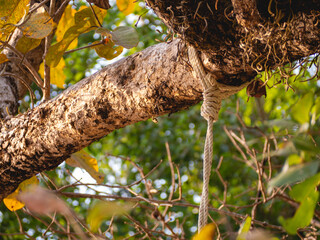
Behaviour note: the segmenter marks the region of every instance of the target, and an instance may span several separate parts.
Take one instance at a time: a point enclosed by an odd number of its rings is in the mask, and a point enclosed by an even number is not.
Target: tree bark
[[[318,22],[320,4],[312,0],[302,1],[291,1],[299,6],[299,11],[291,7],[288,19],[284,14],[280,19],[270,15],[266,5],[258,1],[246,0],[247,5],[241,5],[241,1],[234,0],[204,1],[191,1],[147,0],[148,4],[182,40],[159,44],[112,64],[68,89],[57,97],[23,114],[3,120],[0,127],[0,199],[6,196],[16,188],[20,182],[42,171],[54,169],[74,152],[79,150],[116,129],[153,117],[182,110],[201,101],[202,88],[200,82],[192,76],[186,53],[186,43],[191,43],[198,48],[205,67],[220,83],[236,86],[251,81],[258,71],[257,64],[261,64],[268,70],[312,54],[319,52],[320,31]],[[247,23],[253,18],[252,24]],[[254,13],[251,17],[246,15]]]
[[[106,67],[99,72],[71,87],[55,98],[27,112],[3,121],[1,125],[0,138],[0,197],[4,197],[15,189],[20,182],[42,171],[54,169],[72,153],[79,150],[116,129],[157,116],[178,111],[186,108],[197,103],[201,100],[201,93],[202,89],[198,81],[192,77],[190,67],[179,60],[179,49],[180,41],[176,40],[169,44],[162,43],[126,58]]]

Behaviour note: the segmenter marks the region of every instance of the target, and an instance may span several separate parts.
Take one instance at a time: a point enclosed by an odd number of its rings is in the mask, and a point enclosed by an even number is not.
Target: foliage
[[[70,235],[72,239],[82,234],[110,239],[141,239],[145,237],[151,239],[191,239],[197,231],[196,225],[202,182],[202,155],[206,125],[199,113],[200,106],[194,106],[187,111],[159,118],[156,124],[150,120],[115,131],[76,154],[54,171],[39,174],[40,186],[48,188],[66,202],[74,214],[67,214],[51,212],[44,216],[35,215],[25,207],[20,210],[13,208],[14,213],[8,211],[4,204],[0,204],[0,233],[4,239],[44,238],[64,239],[70,223],[75,231]],[[288,80],[294,90],[276,84],[283,78],[280,73],[274,71],[269,79],[263,72],[260,77],[264,82],[268,79],[267,98],[248,98],[244,90],[224,101],[219,120],[214,126],[214,172],[210,184],[210,223],[202,233],[209,238],[228,239],[232,238],[243,239],[249,234],[259,234],[265,239],[290,238],[317,236],[319,229],[319,216],[318,193],[319,178],[318,167],[319,163],[320,97],[317,81],[302,82],[309,78],[313,70],[310,64],[308,70],[302,74],[293,72]],[[131,54],[155,43],[155,38],[162,39],[164,34],[154,31],[158,27],[165,31],[165,26],[141,3],[129,0],[116,2],[108,12],[93,6],[96,17],[89,6],[82,3],[68,6],[62,21],[57,26],[54,39],[46,58],[46,64],[51,67],[51,95],[56,96],[64,86],[71,85],[108,63],[97,56],[110,60],[122,53],[123,47],[137,46],[130,50],[126,50],[125,54]],[[38,38],[48,37],[48,26],[40,30],[41,35],[33,35],[40,29],[32,30],[27,26],[34,17],[25,16],[28,1],[10,1],[9,5],[0,4],[0,16],[6,16],[6,22],[1,17],[0,26],[2,31],[0,38],[3,42],[17,26],[25,32],[25,36],[18,43],[16,50],[23,55],[39,43]],[[140,40],[129,41],[136,37],[130,27],[140,17],[137,29]],[[74,218],[82,224],[88,223],[90,227],[78,228],[70,222]],[[33,90],[40,100],[42,86],[33,86]],[[21,111],[26,111],[31,99],[25,98],[26,105],[21,107]],[[0,62],[11,60],[1,53]],[[40,67],[40,75],[44,78],[44,67]],[[204,239],[200,233],[193,239]],[[257,233],[260,227],[268,230]],[[55,197],[49,195],[51,202]],[[13,194],[18,195],[19,189]],[[73,51],[77,46],[79,51]]]

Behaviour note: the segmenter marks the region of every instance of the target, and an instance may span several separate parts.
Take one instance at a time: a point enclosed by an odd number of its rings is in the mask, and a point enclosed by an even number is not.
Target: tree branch
[[[0,129],[0,198],[4,197],[15,189],[20,182],[42,171],[54,169],[72,153],[79,150],[116,129],[156,116],[179,111],[197,103],[202,99],[202,89],[200,83],[192,77],[190,67],[181,59],[180,55],[183,51],[183,46],[178,39],[169,44],[163,43],[149,48],[106,67],[99,72],[81,81],[50,101],[43,103],[36,108],[3,122]],[[252,77],[248,76],[248,82]]]

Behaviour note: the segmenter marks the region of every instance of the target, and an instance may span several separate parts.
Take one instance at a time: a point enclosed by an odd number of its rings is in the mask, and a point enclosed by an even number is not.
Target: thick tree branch
[[[0,199],[14,190],[20,182],[44,170],[54,169],[72,153],[86,146],[116,129],[156,116],[185,109],[201,100],[202,89],[199,82],[193,78],[183,44],[178,39],[169,44],[159,44],[106,67],[99,72],[68,89],[64,93],[32,110],[3,121],[0,126]],[[283,16],[275,22],[269,21],[263,11],[265,7],[258,4],[259,13],[267,23],[259,28],[252,28],[249,33],[241,24],[237,24],[236,15],[242,13],[242,19],[248,19],[246,8],[234,12],[231,1],[224,0],[214,1],[190,1],[146,0],[149,4],[166,23],[187,42],[191,42],[202,51],[201,55],[206,71],[211,72],[219,82],[231,85],[240,85],[251,80],[255,76],[258,64],[270,69],[291,61],[319,52],[320,29],[319,20],[319,3],[315,3],[311,0],[303,1],[315,4],[313,9],[304,4],[300,4],[302,12],[297,12],[287,20]],[[33,63],[38,65],[39,59]]]
[[[163,43],[149,48],[106,67],[99,72],[73,86],[54,99],[44,103],[34,109],[5,121],[1,124],[0,141],[0,197],[3,197],[15,189],[20,182],[42,171],[55,168],[72,153],[79,150],[116,129],[157,116],[178,111],[186,108],[197,103],[201,100],[202,89],[198,81],[192,77],[190,66],[183,61],[179,50],[182,45],[178,39],[169,44]],[[252,79],[249,75],[247,80]]]

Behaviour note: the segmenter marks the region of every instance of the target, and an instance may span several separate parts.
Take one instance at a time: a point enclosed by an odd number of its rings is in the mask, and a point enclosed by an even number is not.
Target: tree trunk
[[[17,187],[20,182],[42,171],[54,169],[74,152],[79,150],[116,129],[157,116],[178,111],[198,103],[202,98],[202,87],[199,81],[192,76],[192,69],[188,62],[188,57],[186,53],[187,43],[197,46],[206,71],[214,75],[219,82],[228,85],[239,86],[252,80],[259,71],[272,69],[318,52],[320,36],[319,25],[319,2],[311,0],[305,1],[288,1],[287,6],[277,5],[268,6],[262,1],[215,0],[193,1],[147,0],[148,4],[182,40],[177,39],[170,43],[159,44],[112,64],[68,89],[57,97],[23,114],[3,120],[0,127],[0,198],[5,197]],[[271,15],[281,8],[283,15]]]

